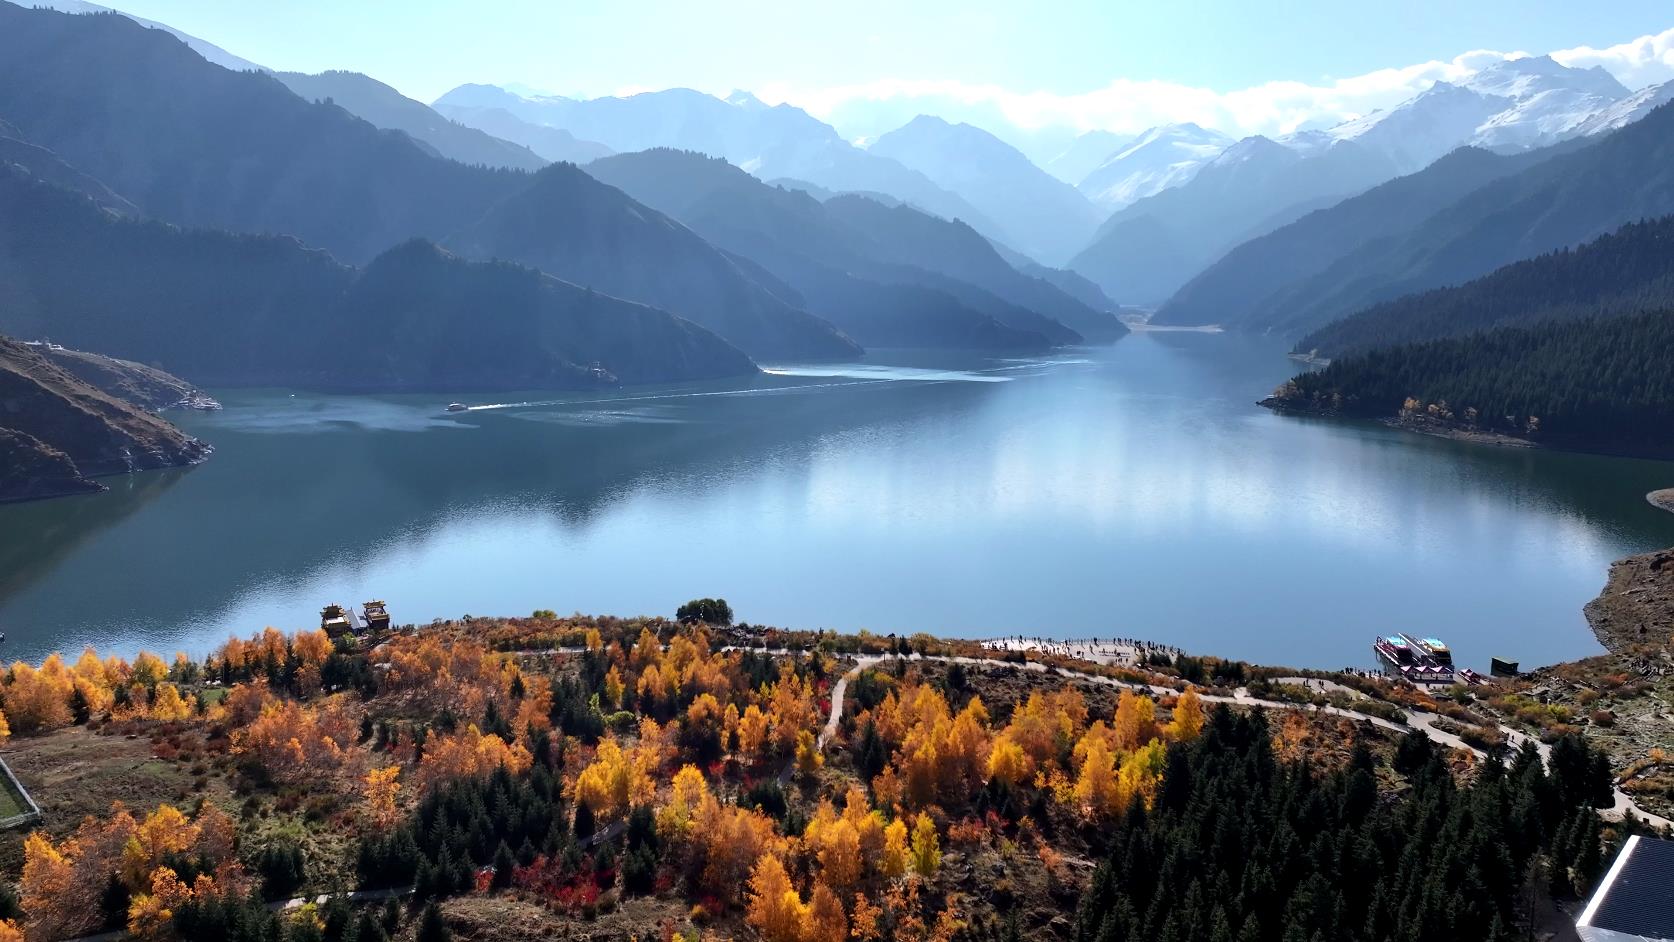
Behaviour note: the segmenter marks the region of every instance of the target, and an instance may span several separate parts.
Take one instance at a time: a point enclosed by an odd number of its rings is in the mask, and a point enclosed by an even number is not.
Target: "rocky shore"
[[[212,449],[156,415],[144,404],[123,399],[122,391],[153,387],[154,376],[141,383],[138,374],[121,367],[120,361],[84,361],[83,367],[113,382],[124,380],[114,392],[95,386],[48,357],[43,345],[26,344],[0,338],[0,473],[0,501],[29,500],[104,490],[94,477],[193,464],[206,458]]]

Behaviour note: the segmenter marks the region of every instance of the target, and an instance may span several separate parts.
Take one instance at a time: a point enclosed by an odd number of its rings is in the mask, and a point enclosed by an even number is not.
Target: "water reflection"
[[[979,633],[1136,634],[1241,657],[1329,666],[1364,662],[1371,633],[1398,628],[1446,635],[1468,664],[1498,653],[1531,663],[1592,652],[1580,613],[1614,556],[1674,542],[1674,519],[1643,504],[1643,491],[1670,483],[1670,464],[1474,447],[1372,427],[1276,417],[1251,405],[1292,369],[1276,346],[1223,335],[1143,334],[1110,348],[1027,361],[883,354],[855,366],[777,369],[757,380],[600,394],[479,397],[469,412],[447,414],[433,397],[339,397],[269,392],[228,394],[226,412],[188,419],[218,450],[212,462],[183,474],[140,476],[138,487],[86,499],[0,508],[0,621],[13,638],[9,656],[80,644],[200,649],[229,629],[306,625],[323,601],[387,597],[398,619],[535,609],[665,613],[692,595],[725,594],[747,619],[804,626]]]

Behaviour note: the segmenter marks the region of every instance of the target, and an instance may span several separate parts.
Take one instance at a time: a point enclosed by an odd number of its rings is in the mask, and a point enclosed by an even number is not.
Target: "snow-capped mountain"
[[[1471,145],[1503,152],[1543,147],[1576,135],[1587,120],[1630,96],[1630,92],[1603,68],[1570,69],[1545,55],[1508,60],[1491,65],[1456,83],[1438,82],[1425,91],[1395,107],[1340,124],[1326,132],[1336,140],[1352,140],[1389,158],[1403,173],[1414,172],[1457,147]]]
[[[1674,100],[1674,80],[1647,87],[1602,109],[1586,118],[1573,128],[1574,136],[1592,136],[1619,129],[1639,120],[1655,108]]]
[[[1207,163],[1234,143],[1230,136],[1189,123],[1152,128],[1109,155],[1081,180],[1078,189],[1092,201],[1108,210],[1120,209],[1140,199],[1187,182]]]
[[[1445,82],[1437,82],[1422,93],[1391,109],[1377,111],[1322,132],[1310,132],[1311,146],[1317,146],[1319,138],[1356,141],[1362,146],[1386,156],[1404,174],[1416,171],[1472,139],[1480,127],[1515,104],[1514,99],[1485,93]]]
[[[967,124],[952,124],[938,117],[923,115],[880,137],[867,148],[870,154],[888,157],[922,174],[972,204],[1011,235],[1010,247],[1046,264],[1056,264],[1072,255],[1090,236],[1103,215],[1075,188],[1043,171],[1018,150],[983,129]]]
[[[1074,186],[1078,184],[1112,155],[1123,149],[1132,141],[1133,137],[1103,130],[1095,130],[1081,134],[1066,148],[1043,164],[1041,168],[1059,179]]]

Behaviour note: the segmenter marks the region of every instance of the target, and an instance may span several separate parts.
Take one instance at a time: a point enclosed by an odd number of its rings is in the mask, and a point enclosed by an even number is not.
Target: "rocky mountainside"
[[[91,386],[47,358],[34,346],[0,337],[0,501],[31,499],[90,492],[101,489],[92,477],[191,464],[206,458],[210,448],[152,413]]]

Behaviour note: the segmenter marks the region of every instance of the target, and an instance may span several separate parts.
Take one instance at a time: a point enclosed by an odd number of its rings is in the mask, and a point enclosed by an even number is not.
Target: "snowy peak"
[[[1445,82],[1436,82],[1422,93],[1391,109],[1378,111],[1344,123],[1326,132],[1335,140],[1352,141],[1387,158],[1402,174],[1415,172],[1464,143],[1472,140],[1482,125],[1514,104],[1514,99],[1493,95]]]
[[[1102,164],[1129,145],[1133,138],[1105,130],[1093,130],[1081,134],[1061,153],[1047,162],[1043,168],[1059,179],[1072,185],[1077,185]]]
[[[1105,159],[1082,180],[1078,188],[1090,199],[1101,206],[1114,210],[1188,181],[1204,166],[1232,144],[1233,138],[1219,132],[1205,129],[1193,123],[1181,123],[1150,128]]]
[[[1629,90],[1601,67],[1578,69],[1567,67],[1546,56],[1534,56],[1498,62],[1484,68],[1462,82],[1463,87],[1484,94],[1519,99],[1526,99],[1544,92],[1563,90],[1614,100],[1628,96]]]
[[[1658,107],[1674,100],[1674,80],[1647,87],[1590,115],[1572,129],[1575,136],[1589,136],[1606,133],[1636,122]]]

